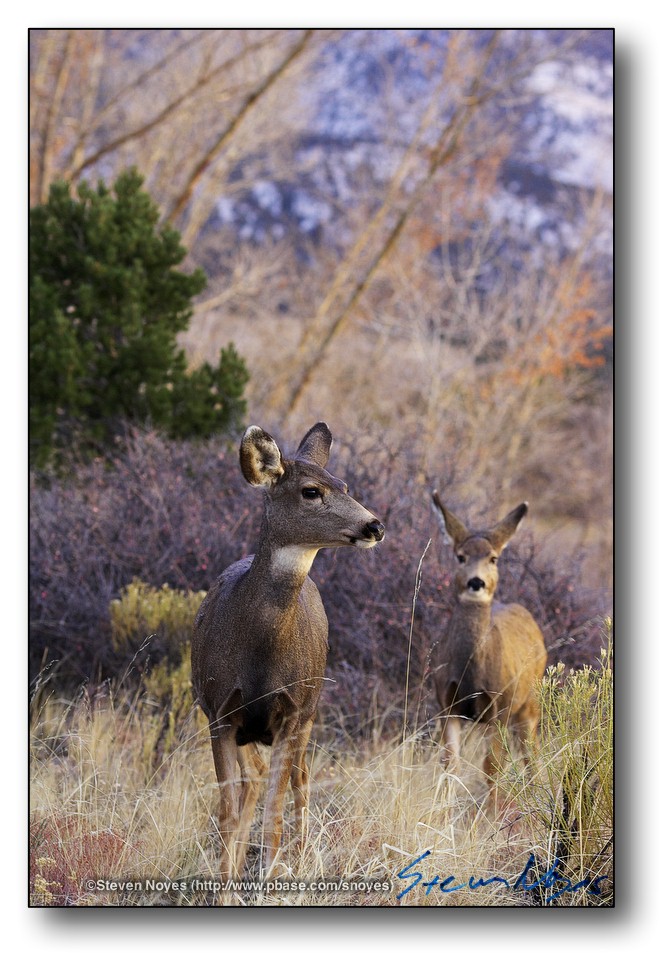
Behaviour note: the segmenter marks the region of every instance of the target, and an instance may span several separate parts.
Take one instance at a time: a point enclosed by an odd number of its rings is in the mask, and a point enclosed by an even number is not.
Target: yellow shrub
[[[190,638],[196,613],[206,594],[204,591],[178,591],[166,585],[156,589],[135,578],[110,605],[113,644],[116,651],[135,650],[147,639],[158,639],[149,643],[150,668],[143,672],[142,685],[146,692],[145,702],[153,716],[149,722],[151,729],[144,733],[144,754],[149,762],[157,761],[170,752],[178,742],[179,729],[185,725],[194,703],[191,680]]]
[[[113,644],[116,650],[136,647],[146,638],[155,634],[162,637],[168,648],[178,650],[189,640],[195,616],[207,592],[182,591],[170,588],[166,583],[159,589],[152,587],[137,578],[121,591],[120,598],[111,601],[110,612]]]
[[[600,878],[600,893],[581,892],[562,896],[559,903],[589,903],[593,905],[608,905],[611,901],[613,854],[613,683],[611,621],[606,619],[605,626],[610,646],[602,654],[599,666],[567,671],[562,663],[548,669],[541,686],[541,744],[533,778],[518,776],[512,788],[518,805],[531,819],[549,861],[555,861],[560,876],[575,883],[588,879]]]
[[[166,658],[153,667],[151,671],[144,676],[143,683],[149,697],[158,702],[158,707],[164,710],[164,725],[157,743],[161,754],[166,755],[171,751],[177,740],[177,725],[181,725],[186,717],[190,714],[194,701],[191,678],[191,660],[190,645],[186,644],[181,651],[181,663],[173,669]]]

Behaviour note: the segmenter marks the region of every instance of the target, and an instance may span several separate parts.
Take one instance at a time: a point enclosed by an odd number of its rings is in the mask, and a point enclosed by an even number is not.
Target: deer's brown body
[[[250,827],[266,765],[256,745],[272,746],[268,791],[264,814],[265,866],[271,868],[281,841],[283,801],[289,778],[292,782],[298,827],[308,804],[308,773],[305,756],[323,681],[327,653],[328,623],[320,596],[308,573],[317,552],[322,547],[354,546],[364,548],[373,546],[384,537],[384,528],[373,515],[348,495],[346,486],[325,470],[331,445],[331,435],[325,424],[319,423],[308,432],[292,460],[284,460],[273,438],[258,427],[250,427],[243,437],[240,456],[243,473],[250,484],[265,488],[265,506],[257,553],[230,566],[211,588],[198,613],[192,640],[192,673],[197,699],[209,719],[215,768],[220,788],[219,832],[223,843],[221,876],[241,873]]]
[[[493,785],[495,766],[501,751],[497,721],[513,729],[526,743],[534,740],[539,719],[536,686],[546,667],[547,655],[542,632],[530,613],[522,605],[496,603],[494,597],[498,582],[497,560],[529,508],[525,502],[488,530],[470,531],[443,505],[435,491],[433,501],[440,521],[452,543],[458,563],[453,582],[454,608],[446,631],[432,648],[431,665],[437,698],[443,720],[444,761],[457,761],[460,749],[460,725],[465,720],[476,721],[488,727],[489,746],[484,767],[489,785]]]

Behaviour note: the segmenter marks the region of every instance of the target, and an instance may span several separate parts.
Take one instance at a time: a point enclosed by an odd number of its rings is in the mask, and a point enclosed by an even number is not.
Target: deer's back
[[[530,612],[518,604],[500,604],[494,603],[492,609],[492,634],[498,647],[497,671],[498,689],[501,693],[500,698],[500,707],[514,712],[523,706],[533,694],[536,681],[542,677],[547,663],[547,654],[542,633]]]
[[[546,666],[547,656],[543,634],[530,612],[519,604],[504,604],[494,602],[492,608],[492,627],[497,629],[500,634],[501,649],[510,669],[516,670],[521,667],[533,673],[533,677],[541,677]]]

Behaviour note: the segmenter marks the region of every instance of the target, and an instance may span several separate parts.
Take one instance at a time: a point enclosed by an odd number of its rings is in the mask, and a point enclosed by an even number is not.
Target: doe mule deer
[[[248,427],[242,439],[239,458],[246,481],[264,490],[264,511],[256,553],[229,566],[211,587],[197,614],[192,640],[192,675],[195,694],[209,721],[213,758],[221,795],[218,824],[222,848],[220,875],[225,877],[242,873],[250,828],[266,766],[256,745],[272,746],[263,823],[266,871],[272,868],[281,842],[283,803],[289,779],[293,790],[296,820],[300,833],[308,803],[309,776],[305,756],[323,682],[328,645],[328,622],[317,587],[308,574],[318,550],[325,547],[371,548],[384,538],[384,526],[347,492],[347,485],[325,470],[333,438],[326,424],[319,422],[304,436],[293,459],[284,459],[273,437],[257,426]]]
[[[509,727],[527,743],[535,742],[539,716],[536,687],[545,670],[547,655],[543,634],[530,612],[519,604],[504,604],[494,601],[498,580],[497,560],[529,509],[527,503],[522,503],[488,530],[470,530],[443,504],[436,490],[432,495],[434,507],[443,530],[452,542],[458,565],[453,578],[454,607],[445,634],[434,644],[431,655],[431,670],[443,725],[443,761],[455,764],[460,754],[460,728],[464,720],[481,723],[487,727],[488,745],[484,768],[490,795],[493,789],[496,764],[503,752],[499,724]]]

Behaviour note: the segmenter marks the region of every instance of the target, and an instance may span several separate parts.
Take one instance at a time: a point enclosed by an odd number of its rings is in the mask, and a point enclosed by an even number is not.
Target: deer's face
[[[348,546],[367,548],[375,546],[384,536],[384,527],[374,515],[349,495],[347,485],[335,477],[322,467],[307,461],[295,460],[284,462],[284,474],[267,492],[267,517],[272,537],[280,546],[293,545],[314,548]]]
[[[301,442],[294,459],[285,460],[272,436],[257,426],[250,426],[243,436],[240,452],[241,468],[248,483],[265,489],[265,517],[270,545],[277,553],[277,564],[288,571],[307,572],[317,551],[324,547],[354,546],[368,549],[384,538],[384,527],[375,517],[348,494],[346,484],[336,478],[325,469],[329,457],[332,439],[327,425],[320,421],[310,429]]]
[[[456,545],[454,550],[458,565],[454,580],[459,602],[488,605],[492,602],[498,581],[498,571],[497,566],[499,551],[495,549],[489,539],[483,536],[473,536],[464,540],[460,545]]]

